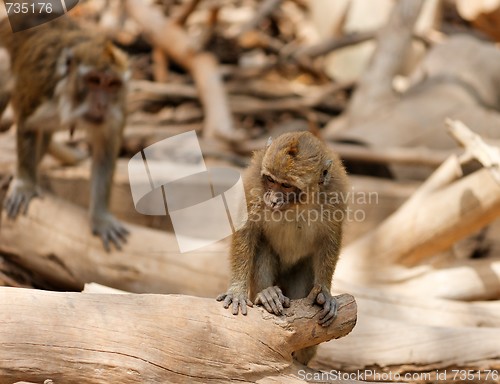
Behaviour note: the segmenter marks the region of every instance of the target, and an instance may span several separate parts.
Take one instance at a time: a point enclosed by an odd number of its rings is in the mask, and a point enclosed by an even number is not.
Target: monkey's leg
[[[298,299],[307,297],[314,284],[314,275],[312,259],[310,256],[301,260],[292,267],[279,276],[278,283],[282,288],[285,294],[291,299]]]
[[[259,251],[256,257],[256,261],[254,267],[253,292],[257,292],[255,300],[255,304],[264,306],[267,311],[276,315],[280,315],[283,314],[283,307],[290,307],[290,299],[283,294],[279,286],[275,285],[279,267],[279,260],[277,255],[272,250],[268,244],[264,248]]]
[[[40,194],[37,186],[37,172],[38,164],[47,150],[52,135],[48,132],[36,131],[28,130],[22,122],[18,122],[17,131],[17,174],[13,184],[13,191],[6,199],[4,205],[8,217],[14,219],[21,211],[26,215],[30,201]]]
[[[231,266],[231,283],[227,291],[216,298],[217,301],[223,301],[223,305],[227,310],[231,305],[233,315],[238,315],[241,309],[242,316],[247,314],[247,306],[252,308],[253,304],[250,298],[249,292],[253,279],[252,273],[260,235],[255,227],[255,223],[249,220],[242,228],[233,234],[230,254]]]
[[[116,157],[117,157],[122,134],[107,128],[101,131],[91,133],[92,150],[93,150],[90,205],[90,215],[92,232],[101,238],[106,250],[110,252],[110,241],[115,245],[117,249],[121,249],[122,244],[126,242],[126,238],[129,232],[109,211],[109,202]]]

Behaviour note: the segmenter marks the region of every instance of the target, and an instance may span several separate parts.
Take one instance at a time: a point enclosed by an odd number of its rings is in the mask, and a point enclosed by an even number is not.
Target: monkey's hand
[[[21,179],[15,179],[12,192],[6,199],[4,203],[4,207],[6,211],[8,217],[12,219],[16,218],[20,212],[26,215],[30,201],[35,197],[40,195],[39,191],[35,184],[31,182]]]
[[[247,306],[253,307],[253,303],[249,300],[247,292],[243,290],[238,288],[230,287],[227,292],[220,295],[215,299],[218,301],[223,301],[223,306],[227,309],[232,303],[232,311],[233,315],[238,315],[240,309],[243,316],[247,314]]]
[[[290,305],[290,300],[288,297],[284,296],[281,290],[278,286],[273,286],[265,289],[258,293],[255,303],[257,305],[262,305],[269,313],[273,313],[276,315],[282,315],[284,307],[288,308]]]
[[[119,250],[121,250],[124,243],[126,243],[126,239],[129,233],[129,231],[125,228],[121,222],[116,219],[113,215],[107,213],[105,214],[101,214],[96,217],[92,218],[92,230],[93,234],[99,236],[103,243],[104,247],[107,252],[110,252],[110,243],[113,243],[115,247]]]
[[[324,327],[327,327],[332,324],[337,314],[337,303],[335,299],[327,288],[321,286],[321,291],[317,294],[314,302],[318,304],[323,307],[320,313],[318,323]],[[311,293],[315,291],[316,287],[314,287]]]

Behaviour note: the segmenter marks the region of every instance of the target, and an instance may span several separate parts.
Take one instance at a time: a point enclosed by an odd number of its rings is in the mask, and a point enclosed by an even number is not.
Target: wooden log
[[[398,261],[411,265],[425,258],[447,249],[457,241],[471,234],[500,217],[500,187],[487,169],[482,169],[454,183],[431,194],[417,204],[412,204],[405,209],[398,210],[375,229],[348,246],[343,251],[339,268],[349,270],[363,270],[368,279],[374,263],[380,266],[381,263],[389,264]]]
[[[410,364],[411,368],[425,369],[466,367],[472,370],[499,369],[500,365],[498,350],[498,328],[476,327],[441,327],[409,324],[395,319],[382,318],[372,315],[360,314],[358,324],[349,337],[334,343],[326,343],[319,347],[317,358],[311,364],[317,367],[327,369],[347,367],[351,370],[365,369],[376,366],[389,369],[393,367],[395,372],[400,371],[405,371],[405,365]]]
[[[204,248],[202,253],[194,251],[187,254],[180,253],[175,236],[165,231],[151,230],[130,224],[125,225],[131,232],[130,238],[122,251],[114,250],[107,254],[100,240],[91,234],[86,210],[46,193],[31,202],[27,215],[21,215],[14,221],[6,218],[4,212],[0,234],[0,251],[10,255],[22,266],[50,280],[61,288],[80,290],[85,282],[95,282],[132,292],[178,293],[181,287],[182,293],[214,296],[227,288],[227,247],[216,244]]]
[[[292,351],[347,335],[356,324],[356,303],[351,295],[338,295],[339,311],[335,322],[329,327],[322,327],[317,323],[320,307],[312,305],[312,298],[318,291],[312,291],[310,297],[294,301],[283,316],[277,317],[260,308],[250,309],[247,316],[235,316],[214,300],[176,295],[131,295],[64,293],[8,288],[0,288],[0,384],[9,384],[19,380],[39,382],[49,378],[56,382],[101,383],[147,383],[160,382],[191,383],[240,382],[247,383],[265,380],[267,376],[274,377],[275,382],[286,382],[289,377],[297,382],[298,374],[291,374],[290,369],[299,367],[292,362]]]
[[[416,290],[412,291],[401,289],[390,291],[369,286],[364,286],[344,281],[339,281],[342,277],[340,276],[334,284],[334,292],[349,292],[356,296],[359,317],[366,316],[376,317],[381,319],[394,320],[409,325],[415,325],[450,328],[473,327],[500,328],[500,301],[486,301],[480,302],[476,301],[468,302],[436,298]],[[446,285],[443,281],[440,285]],[[433,286],[438,285],[434,282]]]

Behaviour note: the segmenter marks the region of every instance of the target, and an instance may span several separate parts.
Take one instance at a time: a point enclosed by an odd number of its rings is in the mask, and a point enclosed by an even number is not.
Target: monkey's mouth
[[[268,208],[272,209],[273,210],[279,210],[287,207],[289,203],[282,198],[275,195],[274,196],[269,193],[265,193],[263,197],[264,202]]]
[[[105,120],[103,115],[98,115],[88,114],[88,113],[84,115],[84,119],[88,122],[92,124],[98,125],[104,123],[104,119]]]

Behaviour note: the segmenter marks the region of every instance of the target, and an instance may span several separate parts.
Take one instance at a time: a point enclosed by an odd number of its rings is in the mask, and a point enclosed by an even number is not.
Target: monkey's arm
[[[115,122],[116,126],[110,126],[105,129],[95,131],[91,133],[92,151],[93,149],[90,206],[90,215],[91,225],[93,233],[102,239],[105,249],[109,251],[111,241],[119,250],[125,241],[129,232],[109,211],[109,204],[112,181],[115,165],[115,160],[118,154],[121,140],[121,136],[122,122]]]
[[[316,303],[324,307],[319,316],[319,324],[326,327],[330,325],[335,319],[337,312],[337,304],[335,299],[330,292],[333,275],[339,257],[340,249],[340,242],[337,240],[341,238],[340,231],[338,235],[326,240],[322,248],[314,257],[313,263],[314,273],[314,285],[318,285],[321,287],[321,291],[316,298]]]
[[[4,204],[8,217],[15,218],[20,213],[26,213],[31,200],[39,194],[37,186],[37,172],[38,164],[46,151],[51,139],[51,133],[42,131],[35,131],[30,128],[29,121],[18,120],[17,129],[17,172],[13,187],[12,193],[7,198]]]
[[[232,314],[237,315],[240,309],[243,315],[247,315],[247,306],[253,307],[253,304],[249,298],[250,281],[254,265],[259,237],[259,233],[252,220],[248,220],[244,227],[242,228],[233,235],[230,254],[231,266],[231,282],[227,292],[222,294],[217,297],[217,301],[223,301],[224,308],[228,308],[232,303]]]
[[[273,313],[279,316],[283,314],[283,309],[290,306],[290,299],[284,295],[280,287],[276,285],[277,276],[279,268],[279,262],[278,258],[267,241],[263,241],[259,250],[255,257],[255,263],[253,277],[252,295],[255,295],[255,304],[263,306],[269,313]]]

